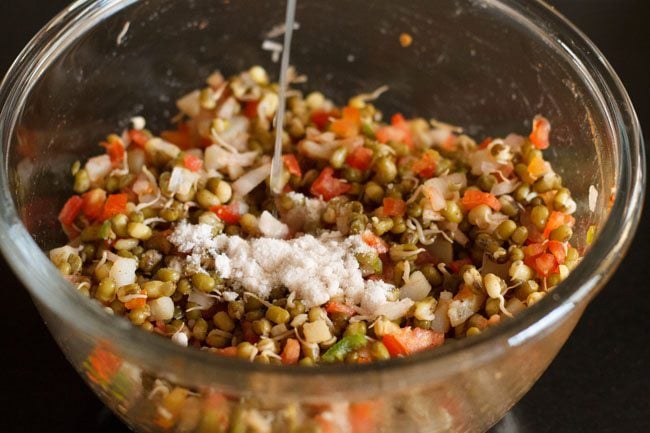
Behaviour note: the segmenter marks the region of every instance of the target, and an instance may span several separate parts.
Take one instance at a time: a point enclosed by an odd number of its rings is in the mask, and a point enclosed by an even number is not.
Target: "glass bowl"
[[[342,421],[342,432],[460,432],[485,430],[499,419],[529,389],[560,350],[586,306],[611,275],[630,244],[643,205],[644,163],[641,130],[628,96],[606,60],[578,30],[542,2],[506,0],[441,1],[417,0],[404,6],[388,1],[299,2],[297,16],[301,26],[295,35],[292,63],[309,77],[308,88],[320,90],[342,103],[347,96],[388,85],[391,90],[378,102],[383,111],[429,116],[463,126],[470,134],[498,136],[511,131],[527,132],[533,116],[540,112],[551,120],[553,145],[547,154],[578,201],[575,245],[589,251],[580,265],[552,294],[514,318],[478,336],[454,342],[432,352],[370,365],[344,365],[311,369],[251,364],[183,348],[133,327],[105,313],[97,304],[87,301],[66,283],[42,252],[64,241],[55,215],[71,189],[68,172],[72,162],[97,152],[96,142],[137,115],[145,115],[152,130],[161,130],[175,113],[174,99],[199,85],[215,69],[231,74],[257,63],[277,72],[269,52],[260,49],[266,33],[284,20],[283,2],[193,0],[99,0],[75,2],[47,25],[21,53],[0,87],[0,135],[2,139],[0,246],[6,258],[28,290],[63,352],[100,398],[130,426],[141,432],[169,431],[198,432],[247,431],[242,419],[275,420],[267,431],[318,432],[310,417],[321,412]],[[594,211],[588,207],[589,186],[600,191]],[[414,37],[412,45],[402,48],[398,38],[403,31]],[[593,245],[584,242],[592,225],[599,233]],[[294,427],[282,427],[277,420],[294,421]],[[346,423],[349,416],[367,421]]]

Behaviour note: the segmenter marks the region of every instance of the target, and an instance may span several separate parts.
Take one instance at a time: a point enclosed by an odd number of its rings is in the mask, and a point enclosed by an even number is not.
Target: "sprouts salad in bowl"
[[[338,106],[320,92],[291,91],[283,131],[283,193],[272,196],[268,186],[275,129],[273,120],[278,104],[278,87],[258,65],[227,79],[217,72],[208,78],[207,85],[180,98],[173,129],[156,133],[147,129],[144,117],[133,118],[131,128],[106,136],[101,154],[72,166],[74,193],[60,210],[59,221],[71,241],[50,251],[50,259],[80,292],[102,304],[106,311],[148,331],[171,338],[174,343],[253,362],[311,366],[335,362],[368,363],[434,349],[448,341],[476,335],[516,315],[551,292],[580,261],[580,252],[571,245],[576,205],[569,190],[542,153],[550,144],[550,124],[543,116],[536,116],[530,134],[472,138],[454,125],[396,113],[386,117],[372,104],[387,88],[352,97],[345,106]],[[293,82],[304,79],[292,71]]]

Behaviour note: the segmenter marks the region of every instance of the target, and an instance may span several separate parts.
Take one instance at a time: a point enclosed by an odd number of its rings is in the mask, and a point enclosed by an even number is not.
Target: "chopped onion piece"
[[[337,148],[336,142],[324,143],[317,143],[313,141],[307,139],[300,142],[298,146],[300,152],[310,158],[314,159],[329,160],[329,159]]]
[[[89,178],[91,182],[96,182],[106,177],[111,172],[112,168],[112,163],[109,155],[106,154],[94,157],[93,157],[88,160],[85,165],[85,169],[88,174]]]
[[[177,157],[181,153],[181,149],[175,145],[171,143],[167,142],[160,138],[153,138],[146,142],[145,148],[148,153],[152,154],[156,152],[160,152],[166,155],[172,159]]]
[[[210,145],[205,151],[205,155],[204,166],[206,170],[212,169],[221,170],[225,168],[232,179],[237,179],[243,172],[243,168],[251,166],[254,162],[259,152],[255,151],[240,153],[232,152],[218,145]]]
[[[109,275],[114,281],[118,288],[126,285],[135,283],[136,279],[136,270],[139,264],[133,259],[119,257],[114,261],[109,273]]]
[[[400,288],[400,299],[408,298],[416,302],[425,299],[431,290],[431,286],[424,275],[421,271],[416,271],[410,275],[409,280]]]
[[[169,185],[168,187],[170,192],[181,194],[185,195],[189,193],[194,185],[197,183],[200,178],[200,175],[182,167],[176,166],[172,171],[171,175],[169,179]]]
[[[325,321],[321,319],[319,319],[313,322],[308,322],[303,324],[303,331],[305,338],[308,343],[321,343],[327,341],[332,338],[331,333]]]
[[[235,181],[232,185],[233,191],[240,197],[244,197],[267,178],[270,174],[271,167],[270,163],[266,163],[248,172]]]
[[[199,310],[206,310],[210,308],[214,303],[215,299],[209,296],[205,293],[197,290],[193,290],[188,297],[188,302],[194,303]]]
[[[199,89],[189,93],[177,100],[176,104],[178,109],[184,114],[192,118],[197,117],[200,113],[201,109],[200,104],[200,93]]]
[[[446,291],[442,291],[439,298],[438,304],[434,312],[434,318],[431,322],[431,330],[440,333],[446,333],[450,328],[450,323],[448,313],[449,306],[452,300],[452,293]]]
[[[289,233],[289,229],[288,226],[277,219],[267,211],[264,211],[261,215],[259,219],[259,228],[263,235],[267,237],[273,238],[282,239],[286,238]]]
[[[499,196],[506,194],[510,194],[512,192],[517,189],[517,188],[522,182],[512,181],[507,180],[502,182],[495,184],[492,188],[490,192],[492,195]]]
[[[590,212],[594,212],[595,211],[598,197],[599,194],[597,189],[593,186],[595,185],[590,185],[589,188],[588,203]]]
[[[404,317],[408,312],[414,304],[414,300],[406,298],[401,300],[397,302],[389,302],[382,305],[377,308],[374,312],[376,316],[383,316],[389,320],[395,320]]]

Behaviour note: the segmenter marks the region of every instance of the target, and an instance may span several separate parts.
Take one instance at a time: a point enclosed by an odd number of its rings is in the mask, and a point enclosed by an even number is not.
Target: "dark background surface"
[[[610,283],[588,308],[577,328],[557,358],[534,387],[490,432],[650,432],[650,337],[650,268],[646,248],[650,248],[650,217],[646,211],[632,248]],[[64,358],[43,324],[28,295],[0,257],[0,279],[4,296],[3,327],[6,331],[0,358],[0,387],[2,394],[0,409],[0,432],[23,433],[40,432],[45,433],[66,432],[124,433],[128,431],[99,401],[84,384]],[[650,130],[650,73],[648,58],[650,54],[650,3],[645,0],[552,0],[553,4],[588,35],[603,51],[628,89],[646,133]],[[0,74],[4,74],[14,58],[37,30],[67,4],[67,0],[0,0]]]

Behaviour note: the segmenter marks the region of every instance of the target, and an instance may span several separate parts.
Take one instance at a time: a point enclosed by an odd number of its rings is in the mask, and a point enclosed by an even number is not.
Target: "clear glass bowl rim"
[[[386,377],[393,377],[413,368],[422,371],[426,368],[428,379],[458,370],[458,361],[477,365],[513,346],[517,346],[547,334],[570,310],[584,305],[598,292],[612,275],[630,244],[638,224],[643,206],[645,182],[645,160],[642,133],[631,101],[618,77],[602,54],[584,34],[551,7],[542,1],[488,0],[482,1],[517,20],[558,49],[586,76],[599,98],[615,139],[617,159],[617,194],[609,218],[583,261],[553,293],[515,318],[476,337],[455,342],[430,352],[374,364],[325,366],[317,368],[296,368],[248,363],[184,348],[135,328],[125,321],[110,316],[94,303],[80,302],[80,295],[72,290],[31,237],[19,218],[10,190],[7,149],[19,113],[32,83],[45,71],[54,58],[94,24],[133,3],[136,0],[79,0],[69,6],[45,26],[23,50],[7,73],[0,87],[0,135],[3,144],[0,153],[3,163],[0,168],[0,248],[9,264],[37,302],[44,305],[64,321],[74,314],[74,322],[86,333],[104,341],[115,341],[114,346],[125,358],[162,371],[170,371],[170,360],[182,360],[184,367],[179,377],[203,378],[237,387],[246,384],[252,375],[274,378],[287,384],[286,389],[291,389],[295,383],[316,376],[341,384],[364,383],[364,378],[380,373]],[[303,387],[301,393],[311,393],[310,388]],[[412,378],[421,383],[423,376]],[[365,382],[365,386],[372,388],[373,384]]]

